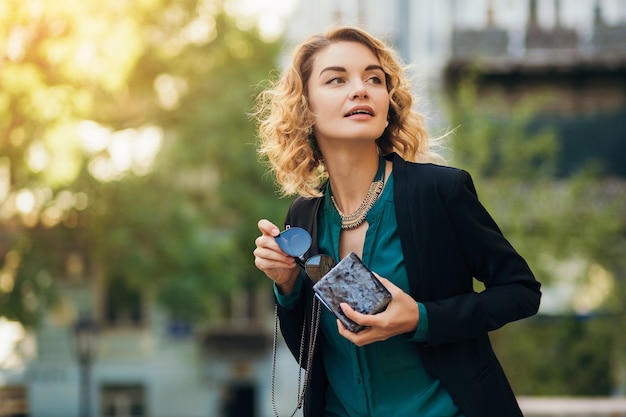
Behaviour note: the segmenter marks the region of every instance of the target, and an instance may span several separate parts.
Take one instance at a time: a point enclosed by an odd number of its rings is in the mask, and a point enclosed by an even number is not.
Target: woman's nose
[[[353,99],[360,98],[364,98],[368,95],[366,86],[364,82],[360,80],[356,81],[355,80],[352,84],[353,88],[351,94],[351,98]]]

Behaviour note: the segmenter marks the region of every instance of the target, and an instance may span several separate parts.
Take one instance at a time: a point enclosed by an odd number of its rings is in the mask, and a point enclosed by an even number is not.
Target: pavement
[[[597,398],[580,398],[558,397],[519,397],[518,401],[525,417],[626,417],[626,398],[601,397]]]

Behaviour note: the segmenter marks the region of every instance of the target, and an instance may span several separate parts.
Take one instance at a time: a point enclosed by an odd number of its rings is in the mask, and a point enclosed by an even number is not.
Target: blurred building
[[[570,46],[574,43],[586,50],[590,43],[596,44],[607,42],[623,45],[624,40],[618,29],[610,30],[600,37],[595,34],[598,23],[598,10],[606,28],[623,25],[626,20],[626,0],[446,0],[435,2],[424,0],[391,0],[384,2],[372,0],[321,0],[314,2],[298,0],[295,11],[286,24],[286,38],[292,44],[299,42],[311,34],[324,31],[337,24],[358,25],[391,42],[400,52],[406,62],[416,65],[419,72],[431,78],[438,78],[452,55],[470,55],[480,51],[480,55],[503,56],[523,56],[527,47],[524,42],[529,26],[535,26],[528,46],[532,49],[541,48],[559,43],[564,44],[563,36],[569,36]],[[493,33],[493,27],[505,32],[505,36]],[[471,36],[464,39],[458,38],[461,33]],[[554,32],[560,33],[558,40],[554,40]],[[470,45],[471,49],[463,51],[463,45]],[[545,33],[542,38],[537,31]],[[486,41],[488,37],[499,38]]]
[[[429,116],[429,123],[436,129],[445,129],[447,125],[439,101],[449,88],[453,88],[469,68],[480,68],[481,93],[503,93],[512,106],[524,97],[539,93],[549,99],[545,106],[537,109],[539,122],[555,125],[562,144],[562,156],[559,169],[561,174],[573,172],[594,161],[600,162],[608,175],[626,176],[626,55],[626,0],[451,0],[435,2],[424,0],[392,0],[384,3],[371,0],[322,0],[315,2],[301,1],[287,29],[290,45],[299,42],[312,33],[321,32],[336,24],[358,25],[391,42],[400,52],[404,60],[414,67],[418,97],[424,97],[419,108]]]
[[[104,281],[98,265],[88,258],[79,246],[64,243],[57,246],[54,256],[65,261],[65,273],[54,278],[58,298],[37,329],[26,330],[18,323],[0,319],[0,417],[262,417],[271,415],[270,387],[273,316],[271,293],[267,288],[260,292],[241,290],[224,302],[225,313],[206,327],[196,328],[174,319],[160,309],[150,292],[141,292],[129,285],[127,276]],[[290,413],[295,405],[298,372],[291,355],[281,343],[277,355],[277,400],[280,414]],[[0,273],[4,273],[11,257],[8,249],[20,226],[12,221],[0,227],[0,258],[6,261],[0,265]]]
[[[626,177],[626,75],[626,1],[611,14],[603,5],[612,3],[599,1],[586,6],[589,26],[566,22],[566,6],[572,6],[572,2],[561,0],[545,1],[527,0],[528,13],[523,32],[517,34],[496,20],[496,9],[490,4],[486,10],[486,27],[477,29],[454,28],[452,39],[452,53],[444,69],[446,87],[453,88],[471,67],[479,68],[481,95],[500,94],[511,107],[530,96],[543,98],[537,109],[536,125],[550,125],[560,137],[561,153],[558,174],[565,175],[594,166],[605,175]],[[551,21],[542,20],[542,9],[538,6],[552,3]]]

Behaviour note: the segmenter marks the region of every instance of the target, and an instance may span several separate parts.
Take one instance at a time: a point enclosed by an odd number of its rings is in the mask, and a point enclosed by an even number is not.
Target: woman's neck
[[[352,149],[348,152],[331,152],[325,156],[325,161],[328,172],[331,189],[336,202],[340,209],[345,213],[352,213],[358,209],[367,194],[373,179],[377,172],[379,163],[379,157],[376,148],[366,150]]]

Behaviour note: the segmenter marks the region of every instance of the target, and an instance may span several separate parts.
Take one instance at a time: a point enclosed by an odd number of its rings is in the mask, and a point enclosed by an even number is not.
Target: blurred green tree
[[[263,41],[254,28],[241,30],[219,1],[179,0],[150,0],[116,3],[63,0],[55,2],[8,0],[0,5],[0,178],[0,197],[1,245],[0,315],[33,325],[55,301],[56,280],[78,274],[80,280],[121,277],[132,287],[152,292],[174,317],[192,321],[209,317],[215,301],[235,288],[261,282],[251,257],[257,218],[268,217],[279,223],[287,202],[277,199],[273,183],[266,178],[256,156],[254,127],[247,114],[252,105],[257,86],[275,66],[280,44]]]
[[[575,297],[561,299],[557,316],[549,320],[535,318],[508,325],[492,334],[492,339],[517,392],[524,395],[607,395],[623,381],[613,380],[611,371],[622,361],[616,359],[624,349],[624,338],[618,330],[626,315],[622,301],[626,293],[626,218],[624,211],[626,196],[624,183],[614,179],[598,177],[595,169],[580,172],[567,178],[558,178],[555,174],[559,148],[555,132],[545,125],[543,129],[532,128],[534,119],[547,98],[533,96],[514,103],[499,94],[479,94],[480,74],[475,69],[469,71],[452,91],[448,107],[451,125],[456,128],[450,137],[451,164],[469,170],[474,177],[481,200],[493,215],[507,237],[526,259],[544,286],[544,294],[564,285],[574,286]],[[594,316],[602,317],[594,320],[580,320]],[[543,296],[545,304],[552,301]]]

